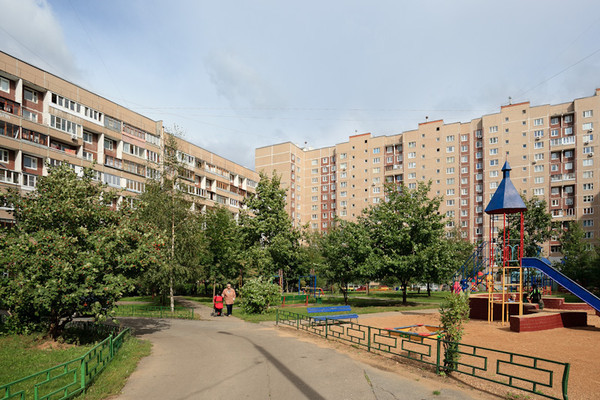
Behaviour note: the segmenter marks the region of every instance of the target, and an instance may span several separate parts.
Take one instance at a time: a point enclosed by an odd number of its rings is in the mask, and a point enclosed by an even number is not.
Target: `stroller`
[[[217,294],[217,295],[213,297],[213,301],[214,309],[212,316],[222,316],[223,304],[223,298],[221,295]]]

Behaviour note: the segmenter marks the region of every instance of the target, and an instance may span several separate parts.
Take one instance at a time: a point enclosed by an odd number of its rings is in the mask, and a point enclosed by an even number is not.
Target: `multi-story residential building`
[[[67,81],[8,55],[0,52],[0,188],[15,187],[24,192],[35,189],[38,177],[48,173],[48,166],[67,162],[76,172],[87,166],[95,169],[97,179],[118,191],[120,201],[132,199],[144,190],[146,179],[160,177],[164,135],[162,122],[150,119]],[[178,139],[181,159],[187,167],[183,181],[190,181],[184,188],[200,209],[220,204],[237,214],[248,191],[254,191],[259,174],[185,141]],[[5,207],[0,207],[0,224],[10,224],[13,218]]]
[[[298,225],[307,225],[312,229],[326,231],[331,225],[332,217],[353,220],[367,207],[385,200],[384,187],[386,183],[401,182],[414,189],[419,181],[432,181],[431,195],[443,197],[441,210],[448,218],[447,228],[458,226],[462,236],[473,241],[484,240],[488,233],[489,219],[483,211],[502,178],[501,168],[506,160],[512,167],[511,178],[516,187],[528,198],[535,196],[546,201],[555,221],[580,221],[590,244],[595,243],[600,233],[597,207],[599,186],[596,156],[598,138],[594,131],[600,122],[600,89],[596,89],[595,95],[556,105],[532,106],[527,102],[502,106],[498,113],[481,116],[469,122],[445,124],[442,120],[422,122],[417,129],[393,135],[374,137],[370,134],[354,135],[346,142],[319,149],[303,148],[288,142],[256,149],[255,170],[280,174],[285,188],[294,188],[296,196],[288,196],[288,210]],[[558,255],[561,249],[555,239],[545,244],[544,254]]]

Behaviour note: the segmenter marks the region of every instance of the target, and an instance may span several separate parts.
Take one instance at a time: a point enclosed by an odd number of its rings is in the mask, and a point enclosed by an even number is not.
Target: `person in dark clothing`
[[[531,303],[535,303],[539,304],[539,308],[540,310],[544,308],[544,304],[542,298],[541,292],[539,290],[536,284],[534,284],[533,283],[531,292],[530,292],[528,297]]]

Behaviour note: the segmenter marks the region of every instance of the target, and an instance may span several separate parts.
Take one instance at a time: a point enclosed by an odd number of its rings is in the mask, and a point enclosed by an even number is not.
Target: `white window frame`
[[[23,167],[29,169],[33,170],[37,170],[38,168],[38,159],[35,157],[27,155],[23,155]],[[31,166],[27,166],[28,163]],[[29,162],[25,161],[28,160],[29,160]]]

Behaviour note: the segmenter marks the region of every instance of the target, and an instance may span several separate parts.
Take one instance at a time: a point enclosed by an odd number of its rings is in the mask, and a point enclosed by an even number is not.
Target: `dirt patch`
[[[42,350],[62,350],[74,347],[76,345],[62,342],[58,342],[51,339],[43,339],[36,343],[34,347],[37,349]]]
[[[471,345],[527,355],[560,362],[567,362],[571,364],[568,394],[570,399],[596,399],[600,390],[600,348],[598,344],[600,337],[600,316],[588,313],[588,327],[574,328],[560,328],[546,331],[517,333],[511,332],[508,325],[502,326],[500,322],[489,323],[485,321],[473,320],[466,324],[463,343]],[[403,375],[413,375],[416,380],[423,376],[445,384],[457,385],[462,388],[470,387],[482,391],[482,396],[496,395],[491,398],[506,398],[507,393],[520,393],[516,389],[459,374],[451,378],[441,378],[430,372],[419,369],[419,364],[409,365],[403,360],[378,356],[342,343],[336,343],[308,333],[285,329],[282,334],[293,334],[302,340],[309,341],[321,346],[326,345],[334,348],[371,365]],[[381,328],[402,327],[419,324],[430,325],[439,325],[439,313],[424,310],[423,313],[413,313],[409,314],[397,312],[367,315],[361,316],[359,320],[360,324]],[[522,391],[523,398],[543,398]]]

